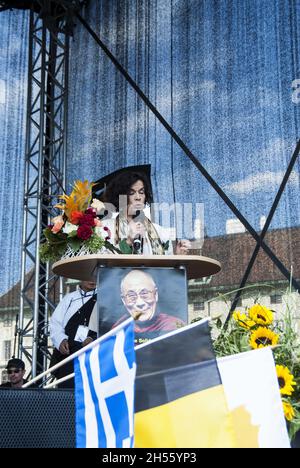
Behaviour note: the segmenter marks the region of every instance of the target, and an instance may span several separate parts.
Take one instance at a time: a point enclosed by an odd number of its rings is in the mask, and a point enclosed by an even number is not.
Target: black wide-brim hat
[[[106,188],[109,183],[119,175],[123,173],[130,172],[136,172],[145,175],[149,182],[149,184],[152,194],[151,177],[151,167],[150,163],[145,165],[138,165],[126,167],[113,172],[103,177],[95,182],[92,189],[92,197],[98,198],[99,200],[103,201],[103,196]]]

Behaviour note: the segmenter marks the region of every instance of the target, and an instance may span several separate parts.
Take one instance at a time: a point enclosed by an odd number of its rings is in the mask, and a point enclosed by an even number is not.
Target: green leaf
[[[219,317],[216,321],[216,327],[219,329],[223,328],[222,327],[222,321]]]
[[[50,261],[54,262],[60,259],[64,253],[67,245],[66,242],[59,244],[55,244],[55,245],[48,243],[50,242],[45,242],[40,245],[39,254],[40,252],[40,258],[42,262],[46,262]]]
[[[78,251],[81,246],[82,242],[82,241],[76,238],[72,238],[74,239],[70,239],[68,243],[70,244],[70,246],[75,252]]]
[[[119,243],[119,248],[122,254],[132,254],[132,248],[131,246],[127,244],[126,239],[122,239]]]
[[[51,244],[53,244],[65,242],[67,238],[67,234],[60,232],[56,234],[55,234],[48,228],[44,230],[44,234],[46,238],[49,242]]]
[[[123,252],[108,241],[105,241],[104,244],[105,248],[106,248],[112,252],[115,253],[122,254]]]
[[[72,238],[77,236],[77,230],[72,230],[74,231],[69,232],[67,236],[69,237],[67,238]]]

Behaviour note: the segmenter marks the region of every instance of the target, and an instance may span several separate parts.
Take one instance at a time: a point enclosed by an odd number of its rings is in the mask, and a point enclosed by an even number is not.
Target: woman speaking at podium
[[[169,230],[157,224],[153,223],[144,213],[145,206],[150,205],[153,200],[149,181],[144,174],[136,172],[125,172],[120,174],[110,182],[105,191],[105,202],[111,204],[118,210],[118,214],[115,218],[103,220],[105,225],[111,230],[111,236],[110,240],[114,245],[118,246],[123,253],[133,253],[147,255],[169,255],[176,254],[183,255],[187,254],[191,243],[187,240],[180,240],[176,245],[174,253]]]

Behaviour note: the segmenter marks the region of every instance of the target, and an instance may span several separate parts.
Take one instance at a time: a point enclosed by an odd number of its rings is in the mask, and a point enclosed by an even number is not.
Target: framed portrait
[[[139,344],[181,327],[187,324],[188,312],[186,274],[184,269],[168,268],[103,268],[99,274],[100,287],[99,296],[100,300],[99,313],[99,336],[115,327],[125,320],[132,316],[135,321],[135,343]]]

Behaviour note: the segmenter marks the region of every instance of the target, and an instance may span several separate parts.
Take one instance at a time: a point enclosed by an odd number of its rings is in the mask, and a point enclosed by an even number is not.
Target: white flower
[[[67,234],[71,233],[73,231],[77,231],[78,227],[78,226],[73,224],[68,221],[65,224],[64,229],[63,227],[63,232]]]
[[[108,234],[107,233],[101,225],[101,227],[96,226],[94,230],[95,234],[99,237],[103,239],[105,239],[106,238]]]
[[[99,237],[103,238],[103,229],[102,225],[101,227],[97,227],[97,225],[94,230],[95,234]]]
[[[101,210],[104,210],[105,208],[105,207],[104,203],[99,200],[94,198],[91,205],[90,206],[96,210],[97,214],[100,214]]]

